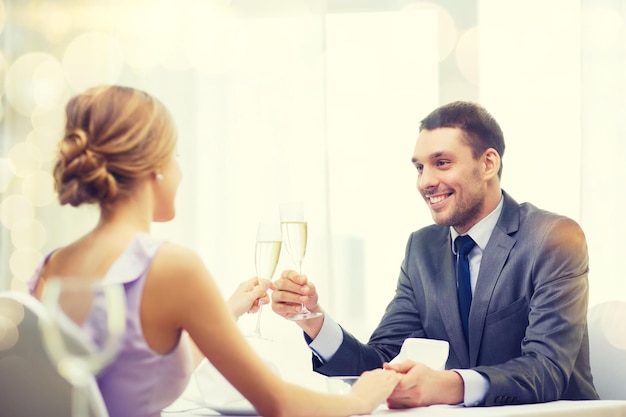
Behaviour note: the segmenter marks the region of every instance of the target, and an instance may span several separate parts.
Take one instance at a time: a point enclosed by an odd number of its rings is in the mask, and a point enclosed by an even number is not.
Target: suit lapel
[[[482,336],[489,304],[502,270],[516,241],[510,234],[516,232],[519,228],[519,205],[508,195],[504,194],[505,201],[502,213],[483,253],[480,268],[469,317],[469,329],[470,339],[469,344],[470,360],[469,367],[477,366],[478,354],[482,340]]]

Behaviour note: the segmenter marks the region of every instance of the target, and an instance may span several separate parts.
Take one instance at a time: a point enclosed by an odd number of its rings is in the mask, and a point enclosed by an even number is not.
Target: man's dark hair
[[[426,130],[431,130],[444,127],[455,128],[461,129],[464,133],[465,140],[472,150],[473,157],[477,158],[481,155],[489,148],[495,149],[502,159],[504,153],[505,147],[504,139],[502,131],[498,123],[489,112],[481,106],[475,103],[463,101],[457,101],[441,106],[433,111],[421,121],[419,131]],[[502,162],[497,176],[501,177],[502,171]]]

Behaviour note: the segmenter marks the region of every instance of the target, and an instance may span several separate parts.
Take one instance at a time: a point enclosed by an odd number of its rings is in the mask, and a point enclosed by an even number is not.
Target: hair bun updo
[[[162,165],[173,155],[176,144],[176,130],[170,114],[160,101],[145,92],[132,88],[117,86],[105,86],[90,89],[70,99],[66,107],[66,121],[65,134],[59,145],[59,157],[54,169],[54,176],[60,203],[74,206],[96,203],[107,205],[122,197],[130,195],[138,179],[147,178],[150,173]]]
[[[117,195],[118,187],[114,176],[107,171],[106,161],[105,157],[96,151],[89,149],[88,145],[89,141],[86,132],[81,129],[76,129],[66,134],[59,145],[60,157],[54,171],[60,203],[78,206],[84,203],[96,203],[113,201]]]

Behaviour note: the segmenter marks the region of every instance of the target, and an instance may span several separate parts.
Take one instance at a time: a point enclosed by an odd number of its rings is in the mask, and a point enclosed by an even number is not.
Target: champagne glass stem
[[[301,307],[300,314],[311,314],[311,313],[306,306],[306,304],[305,303],[301,303]],[[300,275],[301,273],[301,268],[302,270],[301,264],[302,266],[302,260],[301,260],[297,262],[297,271]]]
[[[72,417],[83,417],[89,415],[88,405],[87,384],[85,380],[79,382],[75,381],[72,385]]]
[[[72,417],[83,417],[89,415],[89,406],[88,395],[89,379],[91,376],[86,364],[83,360],[74,358],[67,358],[61,361],[60,366],[62,371],[72,388],[71,392],[72,398],[71,397]]]
[[[255,328],[253,334],[254,337],[258,338],[262,338],[261,329],[261,319],[262,307],[263,306],[259,305],[259,309],[257,313],[257,316]]]

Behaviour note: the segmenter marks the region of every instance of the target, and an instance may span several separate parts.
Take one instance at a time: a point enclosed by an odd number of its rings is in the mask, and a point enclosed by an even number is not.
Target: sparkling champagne
[[[279,258],[281,246],[281,241],[257,241],[256,244],[255,256],[256,272],[259,280],[271,280],[276,268]]]
[[[284,242],[293,261],[298,265],[298,269],[300,269],[300,265],[305,255],[307,242],[307,222],[282,222],[282,227]]]

